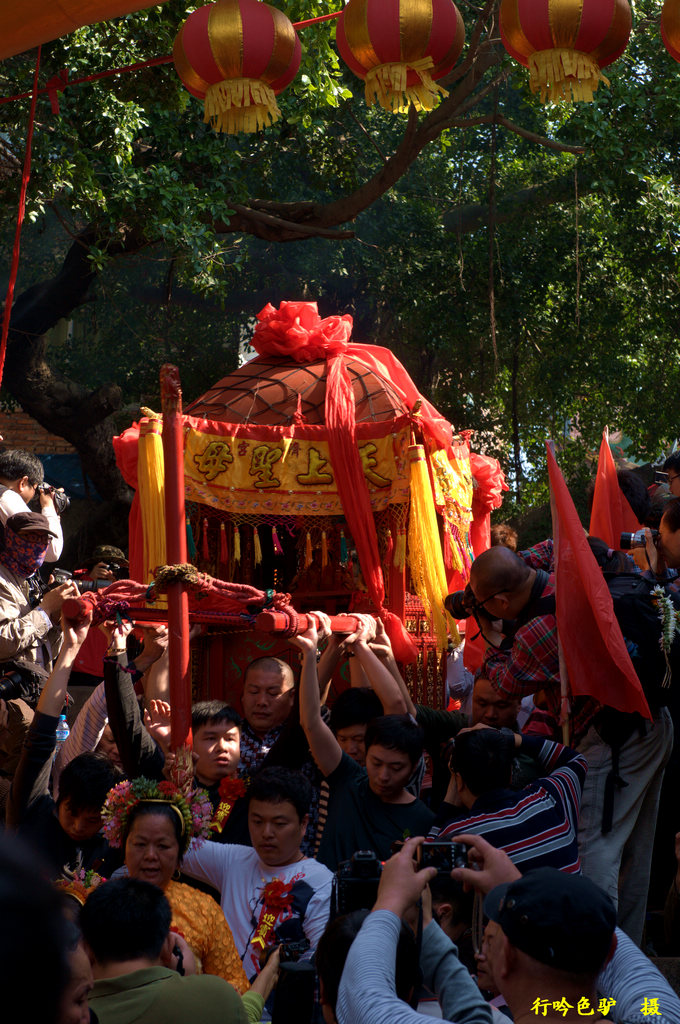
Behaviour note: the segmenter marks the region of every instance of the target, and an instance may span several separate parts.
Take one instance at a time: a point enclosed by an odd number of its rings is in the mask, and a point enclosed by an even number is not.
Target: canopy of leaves
[[[674,399],[680,384],[678,337],[678,261],[680,70],[660,43],[657,2],[637,0],[633,38],[625,55],[607,71],[612,87],[600,89],[593,105],[542,106],[529,90],[527,75],[499,47],[494,4],[461,4],[469,40],[483,6],[478,73],[450,83],[454,100],[465,84],[468,96],[412,123],[364,105],[363,87],[337,59],[332,22],[302,29],[303,61],[298,79],[279,99],[283,117],[275,127],[253,136],[217,136],[203,122],[200,104],[184,91],[171,64],[69,88],[60,97],[60,115],[52,116],[47,98],[40,100],[20,289],[54,275],[74,235],[95,224],[98,240],[88,251],[95,278],[88,303],[73,313],[72,331],[55,332],[46,357],[53,368],[91,387],[115,380],[125,403],[156,402],[158,365],[169,359],[180,366],[187,398],[192,398],[234,367],[243,330],[266,301],[318,299],[322,313],[353,312],[356,339],[388,345],[403,359],[423,392],[460,428],[475,428],[478,443],[508,466],[519,509],[545,497],[544,439],[564,438],[562,460],[571,475],[589,472],[583,455],[595,447],[605,423],[626,428],[638,457],[651,457],[677,433]],[[166,5],[77,32],[43,48],[42,81],[68,66],[71,79],[169,53],[177,28],[192,6],[172,0]],[[345,222],[329,218],[327,236],[291,242],[303,232],[263,229],[262,214],[323,224],[322,210],[359,192],[386,170],[411,131],[423,138],[391,188],[380,191]],[[5,94],[30,89],[33,53],[0,65],[0,90]],[[2,133],[20,153],[25,132],[27,100],[2,106]],[[292,21],[338,10],[339,0],[295,0],[284,7]],[[10,244],[17,183],[1,183],[4,248]]]

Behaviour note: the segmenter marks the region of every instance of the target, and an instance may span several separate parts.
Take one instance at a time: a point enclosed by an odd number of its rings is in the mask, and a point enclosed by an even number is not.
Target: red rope
[[[62,89],[69,85],[76,85],[94,81],[117,75],[151,67],[159,66],[172,63],[173,59],[172,55],[168,55],[141,62],[128,65],[64,82]],[[337,12],[293,23],[294,28],[304,28],[315,23],[338,18],[342,12]],[[0,97],[0,105],[32,96],[33,92],[25,92],[6,97]],[[37,90],[38,94],[51,93],[55,91],[55,85],[53,84]]]
[[[41,46],[39,46],[37,54],[33,85],[25,154],[14,243],[9,281],[5,303],[0,344],[0,383],[3,375],[12,306],[19,264],[21,233],[25,212],[26,194],[31,171],[31,159],[32,145],[38,90],[38,81],[41,57]]]

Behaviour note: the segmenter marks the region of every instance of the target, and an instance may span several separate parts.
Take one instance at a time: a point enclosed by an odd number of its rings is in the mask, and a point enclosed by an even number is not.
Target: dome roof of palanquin
[[[185,414],[215,421],[269,425],[293,424],[298,407],[304,422],[311,424],[324,424],[327,362],[323,359],[303,365],[286,359],[263,356],[251,360],[218,382],[202,396],[184,408]],[[354,393],[356,422],[388,422],[410,410],[392,383],[350,355],[344,359]]]

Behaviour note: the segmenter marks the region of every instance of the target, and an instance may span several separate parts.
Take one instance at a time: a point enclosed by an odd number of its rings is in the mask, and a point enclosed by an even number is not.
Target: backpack
[[[662,621],[653,590],[659,586],[671,601],[676,612],[680,612],[680,593],[635,573],[622,573],[602,572],[612,599],[615,614],[635,670],[651,710],[673,703],[677,699],[673,687],[680,691],[680,634],[675,632],[667,657],[661,645]],[[524,612],[521,624],[539,615],[556,614],[555,594],[530,600]],[[548,577],[540,569],[537,573],[537,582],[542,590]]]
[[[662,619],[653,590],[659,586],[671,601],[676,614],[680,609],[680,594],[660,584],[633,573],[605,573],[604,577],[613,600],[614,610],[633,664],[651,710],[672,703],[675,696],[674,689],[680,688],[680,636],[674,631],[670,650],[666,656],[662,644]]]
[[[666,655],[661,645],[662,621],[653,590],[659,585],[671,602],[676,613],[680,610],[680,594],[657,582],[651,581],[636,573],[620,573],[602,572],[612,599],[615,614],[635,670],[652,713],[660,707],[678,702],[677,692],[680,688],[680,637],[675,629],[670,649]],[[647,722],[638,713],[625,713],[605,706],[599,713],[594,724],[600,737],[612,748],[612,768],[606,779],[603,800],[602,834],[610,833],[612,826],[615,791],[628,785],[619,773],[619,754],[624,743],[637,731],[643,735]],[[555,595],[539,599],[540,614],[555,613]]]

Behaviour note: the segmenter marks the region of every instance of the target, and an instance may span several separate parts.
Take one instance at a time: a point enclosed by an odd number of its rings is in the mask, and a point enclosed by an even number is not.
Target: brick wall
[[[20,410],[10,411],[0,409],[0,434],[3,438],[3,444],[8,447],[24,449],[33,453],[42,454],[63,454],[73,453],[77,450],[67,441],[50,433],[26,413]]]

